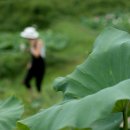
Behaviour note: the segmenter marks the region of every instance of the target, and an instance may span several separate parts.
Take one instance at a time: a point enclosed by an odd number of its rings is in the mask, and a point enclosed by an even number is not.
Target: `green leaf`
[[[130,51],[129,53],[130,47],[130,35],[127,33],[123,31],[118,30],[114,28],[107,28],[97,39],[94,45],[94,48],[92,52],[89,56],[84,63],[78,66],[77,67],[74,72],[68,75],[64,78],[58,78],[54,83],[54,88],[58,91],[63,91],[65,95],[66,98],[70,97],[73,98],[80,98],[96,92],[107,87],[113,86],[121,81],[128,79],[130,76]]]
[[[12,97],[4,101],[0,101],[0,130],[12,130],[16,127],[16,123],[18,120],[19,118],[20,120],[21,115],[23,112],[23,106],[22,106],[20,101],[19,101],[14,97]]]
[[[130,86],[129,88],[130,80],[129,81],[130,73],[130,36],[128,33],[112,28],[107,28],[97,39],[94,45],[94,49],[85,62],[77,67],[74,72],[67,76],[63,78],[58,78],[54,83],[54,88],[58,91],[63,91],[65,98],[64,102],[58,105],[56,105],[48,109],[44,110],[37,114],[31,117],[26,119],[19,122],[18,125],[22,126],[22,124],[28,128],[28,130],[59,130],[67,127],[72,129],[74,128],[90,130],[119,130],[119,127],[122,120],[122,116],[121,113],[127,101],[130,100]]]

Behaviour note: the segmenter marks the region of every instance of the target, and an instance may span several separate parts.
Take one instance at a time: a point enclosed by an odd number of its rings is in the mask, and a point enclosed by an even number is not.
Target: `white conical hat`
[[[21,37],[29,39],[35,39],[39,37],[39,34],[34,27],[26,27],[22,33],[21,31],[21,35],[20,33]]]

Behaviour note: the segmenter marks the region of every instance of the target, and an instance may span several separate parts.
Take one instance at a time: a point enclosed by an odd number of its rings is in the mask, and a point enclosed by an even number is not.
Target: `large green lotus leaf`
[[[97,39],[94,45],[92,52],[88,57],[85,62],[77,67],[74,72],[65,77],[57,78],[54,83],[54,88],[58,91],[63,91],[65,95],[65,98],[80,98],[96,92],[107,87],[110,87],[120,82],[129,78],[130,76],[130,35],[127,33],[123,31],[110,27],[105,30]]]
[[[20,101],[14,97],[11,97],[4,101],[0,101],[0,130],[14,130],[15,126],[16,128],[16,123],[21,116],[23,112],[23,106],[22,106]]]
[[[117,110],[117,113],[114,114],[113,111],[115,111],[116,112],[117,106],[122,106],[118,103],[124,104],[126,101],[130,99],[130,79],[120,82],[120,83],[108,88],[102,90],[94,94],[85,97],[80,99],[74,99],[59,105],[56,105],[48,109],[44,110],[37,114],[31,117],[21,121],[18,123],[19,127],[24,128],[26,125],[26,130],[59,130],[67,127],[78,128],[86,128],[86,130],[92,129],[93,130],[119,130],[119,123],[120,125],[122,119],[121,115],[122,114],[118,112],[120,110]],[[124,103],[123,102],[124,99]]]

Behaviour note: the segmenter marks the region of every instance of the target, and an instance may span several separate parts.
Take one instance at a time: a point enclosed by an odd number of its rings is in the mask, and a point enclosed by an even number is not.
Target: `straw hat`
[[[22,33],[21,31],[21,35],[20,33],[21,37],[29,39],[35,39],[39,37],[39,34],[34,27],[26,27]]]

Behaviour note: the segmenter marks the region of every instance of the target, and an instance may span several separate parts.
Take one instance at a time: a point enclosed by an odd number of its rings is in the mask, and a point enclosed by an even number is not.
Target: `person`
[[[36,86],[36,90],[40,93],[42,91],[41,87],[43,78],[44,78],[45,72],[45,46],[43,42],[39,37],[39,33],[37,31],[34,27],[27,27],[20,33],[21,37],[27,39],[29,43],[30,47],[29,52],[30,50],[31,57],[31,61],[28,65],[28,70],[25,78],[24,81],[25,86],[31,91],[32,91],[32,87],[30,82],[31,82],[32,79],[35,79]]]

